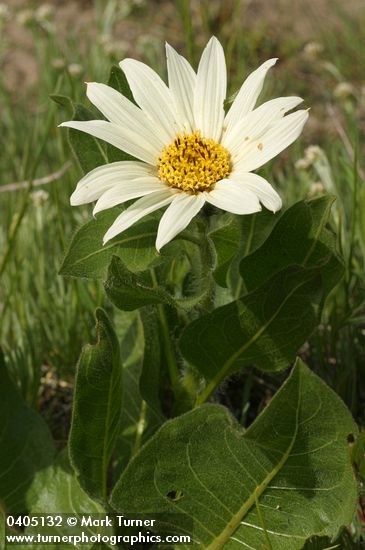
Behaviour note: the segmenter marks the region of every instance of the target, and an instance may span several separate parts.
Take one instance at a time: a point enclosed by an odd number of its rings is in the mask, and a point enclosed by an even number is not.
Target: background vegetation
[[[361,427],[365,425],[365,195],[364,176],[365,64],[365,8],[361,0],[344,3],[339,0],[312,0],[267,2],[258,0],[202,1],[125,0],[58,2],[47,4],[14,0],[0,6],[0,107],[1,113],[0,154],[0,340],[10,375],[19,386],[26,401],[44,416],[62,449],[68,432],[75,367],[82,345],[94,339],[94,311],[104,300],[100,283],[60,278],[58,272],[65,248],[76,228],[91,217],[91,208],[70,208],[69,197],[82,172],[71,154],[64,131],[57,128],[59,123],[70,118],[70,112],[50,99],[53,94],[67,95],[86,104],[84,80],[107,81],[111,65],[126,56],[138,57],[165,75],[164,40],[168,41],[195,63],[208,38],[215,33],[225,46],[229,75],[230,93],[234,93],[248,72],[269,57],[280,57],[280,62],[271,73],[264,91],[264,96],[301,95],[312,112],[302,139],[266,167],[264,174],[278,189],[287,208],[300,199],[327,191],[337,196],[333,219],[339,238],[338,244],[346,260],[346,276],[328,298],[322,323],[302,349],[302,357],[343,399]],[[268,401],[283,380],[283,375],[262,375],[252,369],[223,388],[221,399],[246,427]],[[361,500],[358,519],[341,544],[359,545],[364,526]],[[365,470],[363,450],[355,448],[354,460],[360,472]],[[245,386],[244,401],[237,402],[235,389],[238,383]]]

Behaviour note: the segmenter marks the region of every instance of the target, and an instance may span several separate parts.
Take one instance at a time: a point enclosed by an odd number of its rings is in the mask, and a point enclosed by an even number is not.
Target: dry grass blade
[[[50,174],[46,176],[40,178],[34,179],[32,183],[32,187],[41,186],[50,183],[59,179],[69,170],[72,165],[72,161],[68,161],[57,171]],[[29,181],[25,180],[26,181],[16,182],[0,186],[0,193],[16,191],[20,189],[26,189],[29,185]]]

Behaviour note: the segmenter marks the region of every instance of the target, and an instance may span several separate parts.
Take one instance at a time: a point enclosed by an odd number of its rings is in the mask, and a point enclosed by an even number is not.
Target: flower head
[[[138,199],[118,216],[103,238],[105,243],[151,212],[167,206],[159,224],[156,242],[158,250],[184,229],[206,202],[229,212],[243,215],[261,211],[261,205],[274,212],[281,208],[281,199],[271,185],[262,177],[252,172],[277,155],[299,136],[308,116],[306,109],[286,114],[303,101],[298,97],[284,97],[271,100],[255,108],[267,72],[276,62],[276,58],[267,61],[247,77],[226,115],[223,108],[226,95],[226,69],[223,48],[214,36],[204,50],[196,74],[188,62],[167,44],[168,87],[153,70],[141,62],[131,59],[124,60],[119,64],[127,77],[136,105],[111,87],[98,83],[88,83],[87,96],[108,120],[66,122],[61,125],[84,131],[113,145],[139,160],[115,162],[98,167],[82,178],[71,198],[71,205],[77,205],[97,201],[93,214],[133,199]]]
[[[353,85],[351,83],[347,82],[340,82],[334,89],[333,93],[334,97],[335,97],[339,99],[346,99],[354,95],[355,93],[355,89]]]
[[[46,21],[54,15],[54,10],[55,12],[54,6],[48,3],[44,3],[46,4],[41,4],[36,10],[35,15],[36,19],[40,22]]]
[[[310,60],[314,60],[318,58],[321,53],[323,53],[324,49],[323,45],[317,42],[312,41],[310,42],[309,42],[304,46],[303,51],[304,55]]]
[[[2,3],[0,3],[0,23],[5,22],[9,20],[11,16],[11,12],[9,8],[6,4]]]
[[[83,66],[77,63],[70,63],[67,68],[69,73],[72,77],[77,77],[81,75],[83,71]]]

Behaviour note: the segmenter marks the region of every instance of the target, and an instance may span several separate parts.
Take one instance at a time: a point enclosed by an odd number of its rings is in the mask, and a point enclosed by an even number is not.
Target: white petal
[[[230,108],[224,120],[224,126],[227,130],[233,128],[236,123],[245,115],[251,111],[254,107],[263,87],[265,77],[268,71],[276,62],[278,58],[274,58],[265,62],[256,70],[250,74],[241,87]]]
[[[257,140],[250,142],[242,157],[235,165],[235,169],[246,172],[254,170],[261,166],[273,158],[297,139],[301,132],[308,117],[308,110],[300,110],[286,116],[277,122],[263,135]]]
[[[206,201],[223,210],[237,214],[249,214],[260,211],[261,207],[257,195],[250,190],[245,188],[241,183],[228,179],[224,179],[215,184],[213,191],[204,193]]]
[[[155,166],[160,152],[157,153],[155,148],[148,142],[148,136],[142,135],[135,131],[129,128],[120,126],[110,122],[98,120],[92,121],[71,121],[60,124],[61,127],[67,127],[82,131],[105,141],[139,159]]]
[[[223,49],[218,40],[213,36],[204,50],[198,67],[197,80],[194,102],[194,117],[197,130],[200,130],[203,136],[209,138],[219,141],[223,127],[224,113],[224,102],[226,94],[226,67]]]
[[[129,181],[120,181],[118,185],[115,185],[104,193],[102,195],[97,202],[93,211],[93,215],[95,215],[99,212],[130,200],[163,190],[166,186],[156,177],[151,176],[149,177],[144,177],[133,179]]]
[[[154,147],[157,154],[168,144],[159,133],[159,127],[152,124],[144,112],[116,90],[109,86],[99,83],[88,83],[87,88],[87,95],[89,99],[110,122],[126,127],[140,134]]]
[[[280,97],[266,102],[246,115],[226,132],[224,134],[221,142],[230,152],[233,159],[239,153],[238,157],[242,157],[244,151],[250,143],[252,141],[259,138],[265,132],[277,121],[283,117],[285,113],[299,105],[303,100],[299,97]]]
[[[159,131],[166,143],[170,143],[174,138],[177,132],[181,129],[178,125],[173,96],[170,90],[155,71],[143,63],[133,59],[128,58],[120,62],[120,66],[125,73],[134,98],[143,111],[148,115],[153,122],[159,126]]]
[[[139,199],[119,215],[104,236],[103,244],[110,240],[120,233],[124,231],[145,216],[169,204],[173,199],[176,193],[172,188],[166,188],[166,190],[153,193]]]
[[[187,60],[176,52],[170,45],[166,43],[166,49],[168,76],[169,87],[174,97],[177,115],[182,126],[188,132],[194,132],[194,117],[193,113],[194,93],[196,82],[196,74]]]
[[[159,224],[156,242],[156,247],[158,251],[166,244],[172,240],[176,235],[185,229],[192,219],[202,208],[205,202],[205,198],[203,193],[192,195],[184,193],[180,193],[175,197],[170,205],[164,213]]]
[[[98,199],[104,193],[114,186],[135,178],[151,175],[151,169],[144,163],[136,161],[121,161],[103,165],[96,168],[87,174],[79,181],[75,190],[71,196],[70,202],[72,206],[90,203]]]
[[[257,174],[251,173],[235,172],[235,171],[230,174],[229,178],[241,185],[245,189],[252,191],[257,196],[259,200],[266,208],[274,213],[281,209],[282,205],[282,201],[280,197],[267,180]]]

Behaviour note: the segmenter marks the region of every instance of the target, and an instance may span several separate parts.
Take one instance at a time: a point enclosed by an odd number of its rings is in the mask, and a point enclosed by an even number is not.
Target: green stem
[[[4,272],[12,251],[14,242],[22,221],[24,217],[28,207],[30,195],[32,188],[33,179],[30,179],[20,211],[16,213],[10,226],[7,237],[7,244],[3,255],[0,261],[0,277]]]
[[[173,392],[174,392],[175,396],[177,395],[180,388],[180,375],[178,367],[176,362],[175,351],[172,345],[168,323],[166,316],[164,305],[158,303],[157,308],[162,334],[163,342],[163,346],[165,354],[169,376]],[[157,287],[158,283],[154,269],[151,269],[150,271],[153,284],[154,287]]]
[[[354,179],[353,183],[352,206],[352,215],[350,233],[350,245],[348,257],[347,267],[345,277],[346,282],[347,290],[346,294],[348,302],[348,310],[350,310],[351,306],[349,302],[350,291],[351,275],[353,256],[355,239],[357,219],[357,206],[358,184],[358,165],[357,161],[358,155],[356,147],[354,158]]]
[[[215,291],[215,281],[213,275],[213,271],[215,259],[213,248],[207,234],[208,232],[208,224],[206,218],[202,217],[201,219],[203,223],[200,228],[200,232],[201,236],[199,240],[200,242],[201,270],[202,288],[206,289],[205,297],[201,304],[204,309],[210,311],[214,305]]]
[[[205,402],[211,395],[214,391],[217,386],[221,381],[221,377],[218,381],[218,382],[214,379],[206,385],[202,392],[197,396],[195,407],[199,406]]]

